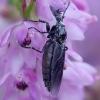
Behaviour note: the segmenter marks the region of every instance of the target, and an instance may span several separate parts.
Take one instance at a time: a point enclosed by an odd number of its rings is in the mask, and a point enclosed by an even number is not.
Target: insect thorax
[[[67,33],[65,29],[65,25],[61,22],[57,23],[56,25],[52,26],[50,33],[50,34],[47,36],[53,40],[57,41],[57,42],[61,43],[65,42],[67,34]]]

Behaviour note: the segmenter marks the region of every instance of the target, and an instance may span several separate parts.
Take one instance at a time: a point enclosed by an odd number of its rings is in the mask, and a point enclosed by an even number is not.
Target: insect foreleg
[[[30,20],[25,20],[27,19],[23,20],[23,21],[27,21],[36,22],[40,22],[44,23],[49,24],[49,23],[45,21],[40,19],[38,21]]]
[[[36,30],[40,33],[49,33],[47,32],[42,32],[35,28],[35,27],[32,27],[28,28],[28,30],[32,29],[32,28]]]
[[[25,21],[38,22],[45,23],[46,24],[46,28],[47,32],[46,33],[50,31],[50,27],[49,23],[43,20],[39,19],[38,21],[28,20],[22,20]]]
[[[31,49],[36,51],[40,53],[43,53],[45,49],[45,46],[43,47],[41,51],[33,47],[29,47],[23,46],[19,44],[20,46],[27,49]]]
[[[39,18],[39,22],[45,23],[46,25],[46,29],[48,33],[50,31],[50,27],[49,23],[40,19]]]

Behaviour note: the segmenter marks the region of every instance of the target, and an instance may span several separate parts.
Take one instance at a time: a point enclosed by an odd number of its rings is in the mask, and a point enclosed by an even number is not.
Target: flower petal
[[[76,19],[74,20],[79,20],[81,17],[82,16],[80,12],[73,2],[70,1],[70,4],[65,14],[65,18]]]
[[[91,85],[94,81],[94,79],[92,75],[85,70],[83,69],[79,66],[75,65],[70,61],[69,61],[66,63],[70,65],[68,66],[67,70],[64,71],[64,78],[70,82],[70,83],[76,85],[74,84],[78,85],[76,84],[83,85]],[[74,78],[73,79],[73,77],[74,77]]]
[[[41,93],[38,92],[41,92],[37,89],[39,89],[36,85],[32,85],[30,84],[28,88],[28,92],[29,94],[31,99],[34,100],[41,100]]]
[[[9,72],[5,74],[0,80],[0,87],[2,85],[11,73],[12,72]]]
[[[68,55],[69,55],[73,58],[78,61],[83,61],[82,57],[77,53],[71,49],[68,49],[67,51]]]
[[[24,83],[30,84],[34,84],[32,85],[36,84],[37,80],[36,73],[35,75],[34,71],[28,69],[24,69],[23,72],[23,80],[26,82]]]
[[[12,61],[9,61],[9,65],[11,69],[12,74],[15,76],[18,72],[23,66],[24,64],[24,60],[20,52],[16,51],[15,52],[10,60]]]
[[[23,20],[24,25],[28,28],[27,29],[31,27],[33,27],[38,28],[36,27],[41,26],[41,23],[37,22],[35,22],[32,20]]]
[[[64,3],[60,0],[48,0],[47,3],[48,1],[49,5],[53,5],[52,6],[56,8],[54,9],[59,9],[62,10],[60,9],[64,10],[65,8],[65,7]]]
[[[66,20],[65,19],[66,30],[68,35],[68,39],[71,40],[83,40],[84,39],[84,35],[80,28],[75,24],[73,22]]]
[[[12,28],[11,34],[20,42],[18,43],[22,43],[26,37],[26,36],[28,32],[28,30],[24,24],[25,23],[20,23],[22,24],[16,25],[16,26]]]
[[[97,72],[96,68],[95,68],[91,65],[87,63],[83,62],[73,62],[73,64],[78,66],[85,70],[86,71],[91,74],[96,74]]]
[[[12,46],[11,42],[10,45],[8,49],[8,51],[4,57],[4,62],[7,63],[13,56],[16,51],[18,51],[19,47],[13,46]]]
[[[99,19],[94,15],[90,15],[89,13],[82,11],[80,11],[82,15],[82,16],[79,20],[80,22],[86,25],[87,25],[93,22],[95,22]]]
[[[44,45],[45,45],[46,37],[43,35],[37,32],[33,35],[35,36],[32,38],[32,42],[33,46],[41,51]],[[40,44],[41,44],[41,45],[40,46]]]
[[[7,30],[1,39],[0,46],[1,47],[5,44],[6,44],[9,38],[11,30],[11,28]]]
[[[78,9],[82,10],[89,11],[89,7],[86,0],[72,0],[74,4],[78,7]]]
[[[27,65],[27,66],[33,70],[36,66],[36,62],[37,52],[33,50],[29,49],[21,48],[21,52],[23,59],[24,57],[24,61]]]
[[[59,100],[83,100],[84,96],[83,88],[78,86],[71,85],[65,81],[63,80],[61,88],[58,95]]]
[[[36,0],[36,5],[38,9],[37,8],[38,15],[40,18],[45,19],[50,21],[54,18],[51,17],[53,16],[50,9],[49,4],[44,0],[40,1],[42,0]]]
[[[19,100],[17,99],[18,95],[15,90],[14,86],[11,84],[10,84],[6,86],[6,92],[4,96],[3,100]],[[12,82],[11,81],[11,83],[12,83]]]

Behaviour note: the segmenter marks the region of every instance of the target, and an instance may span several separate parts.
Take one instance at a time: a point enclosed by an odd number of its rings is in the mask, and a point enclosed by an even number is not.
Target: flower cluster
[[[6,90],[5,95],[3,100],[15,100],[14,98],[16,98],[16,100],[46,100],[52,99],[59,100],[81,100],[84,98],[84,94],[83,87],[86,86],[90,85],[94,82],[94,78],[93,76],[96,72],[96,70],[90,65],[84,62],[83,61],[82,57],[73,50],[72,42],[75,40],[79,41],[84,39],[84,33],[86,30],[89,23],[96,21],[96,18],[83,10],[76,2],[76,6],[74,3],[77,1],[78,3],[78,0],[72,0],[65,14],[64,23],[66,27],[67,35],[66,45],[68,48],[65,55],[65,60],[64,65],[63,76],[61,86],[59,93],[56,97],[51,95],[47,90],[44,85],[42,75],[42,54],[41,54],[34,50],[26,48],[24,47],[33,47],[39,49],[37,50],[42,50],[43,46],[44,46],[46,41],[47,41],[47,34],[43,34],[37,31],[36,29],[37,29],[42,32],[46,31],[46,27],[44,23],[36,22],[31,21],[33,20],[24,20],[20,22],[16,25],[8,29],[4,34],[1,39],[0,46],[0,66],[2,70],[0,74],[0,87],[5,86]],[[46,21],[49,22],[51,27],[56,24],[56,20],[54,16],[51,11],[50,6],[52,6],[56,9],[64,10],[66,8],[69,1],[67,0],[35,0],[38,18]],[[79,1],[79,3],[83,4],[85,8],[84,2],[83,3]]]

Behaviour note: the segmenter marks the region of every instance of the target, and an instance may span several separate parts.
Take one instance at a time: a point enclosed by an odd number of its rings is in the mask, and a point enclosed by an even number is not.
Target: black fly
[[[67,33],[65,29],[65,25],[63,23],[64,16],[65,12],[67,9],[70,3],[69,1],[68,5],[63,13],[63,15],[61,15],[61,11],[58,9],[59,10],[55,10],[55,8],[51,6],[50,7],[51,10],[56,19],[56,23],[50,30],[50,26],[48,22],[41,20],[38,21],[28,20],[34,22],[39,22],[44,23],[46,24],[46,28],[47,32],[42,32],[37,29],[34,27],[30,27],[29,29],[33,28],[34,29],[41,33],[48,33],[47,39],[48,38],[49,38],[46,43],[45,46],[44,46],[42,51],[40,51],[37,49],[33,47],[26,47],[27,43],[27,40],[24,44],[25,46],[20,45],[23,46],[21,47],[32,49],[37,51],[41,53],[43,53],[42,66],[43,81],[44,81],[46,88],[47,86],[48,91],[52,93],[53,95],[57,95],[59,91],[61,83],[63,73],[64,63],[65,56],[65,52],[68,48],[65,46],[65,42],[67,37]],[[26,42],[26,46],[25,44]]]

